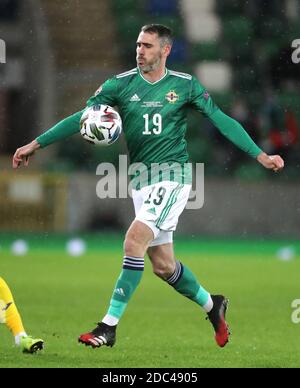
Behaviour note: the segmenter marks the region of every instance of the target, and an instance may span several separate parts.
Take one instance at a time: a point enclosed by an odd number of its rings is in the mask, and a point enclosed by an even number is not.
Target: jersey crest
[[[177,102],[179,99],[179,95],[173,90],[171,90],[171,91],[167,93],[165,98],[167,99],[169,103],[173,104]]]

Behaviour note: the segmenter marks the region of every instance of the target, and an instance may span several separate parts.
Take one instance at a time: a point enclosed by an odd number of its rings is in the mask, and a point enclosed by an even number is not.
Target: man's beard
[[[148,73],[155,70],[160,66],[161,62],[161,57],[162,56],[158,57],[156,61],[152,63],[150,63],[143,65],[139,65],[139,69],[144,73]]]

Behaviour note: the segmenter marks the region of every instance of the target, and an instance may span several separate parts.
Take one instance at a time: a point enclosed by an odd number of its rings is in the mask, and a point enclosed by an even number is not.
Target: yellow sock
[[[25,333],[21,318],[14,301],[10,290],[8,286],[4,280],[0,276],[0,323],[5,323],[6,325],[11,331],[15,337],[21,333]]]

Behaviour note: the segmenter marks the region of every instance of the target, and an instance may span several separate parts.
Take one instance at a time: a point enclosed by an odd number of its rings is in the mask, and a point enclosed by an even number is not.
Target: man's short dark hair
[[[173,34],[171,29],[170,28],[163,25],[157,24],[147,24],[149,25],[145,25],[141,28],[141,32],[148,33],[152,34],[155,33],[157,34],[160,40],[161,44],[161,46],[168,44],[172,45],[173,43]]]

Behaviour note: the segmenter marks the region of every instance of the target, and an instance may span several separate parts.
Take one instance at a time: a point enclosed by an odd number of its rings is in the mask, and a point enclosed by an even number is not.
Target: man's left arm
[[[219,109],[212,114],[208,117],[212,123],[216,126],[223,135],[238,147],[255,159],[267,169],[271,169],[276,172],[282,170],[284,166],[284,162],[282,158],[278,155],[268,155],[259,148],[251,138],[239,122],[232,118],[228,116],[223,112]]]
[[[221,133],[238,147],[254,158],[267,169],[271,169],[276,172],[280,171],[284,166],[284,160],[278,155],[269,156],[258,147],[239,122],[223,113],[214,102],[210,95],[195,77],[192,77],[191,84],[189,102],[192,107],[203,114],[206,117],[218,128]]]

